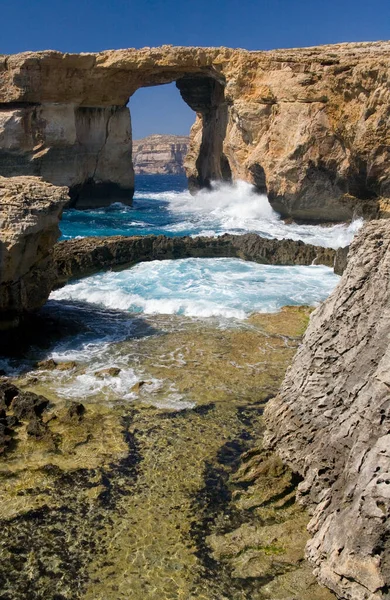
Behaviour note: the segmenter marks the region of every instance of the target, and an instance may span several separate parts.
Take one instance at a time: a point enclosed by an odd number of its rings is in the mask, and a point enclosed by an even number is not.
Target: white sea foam
[[[255,232],[267,238],[302,240],[312,244],[336,248],[348,245],[357,231],[362,225],[362,219],[357,219],[348,225],[340,224],[328,226],[285,224],[271,206],[266,196],[257,194],[253,185],[243,181],[238,181],[232,184],[215,183],[212,190],[202,190],[193,197],[188,191],[180,192],[138,192],[135,197],[139,199],[149,199],[166,202],[171,213],[180,218],[176,223],[165,226],[167,232],[182,233],[189,233],[193,235],[220,235],[224,233],[236,233]]]
[[[142,263],[126,271],[100,274],[72,283],[52,293],[51,298],[58,300],[83,301],[100,305],[112,309],[150,314],[181,314],[192,317],[218,317],[242,319],[252,312],[275,312],[285,305],[309,304],[314,305],[325,299],[336,285],[338,278],[331,269],[323,266],[301,266],[289,267],[261,265],[236,259],[221,258],[217,259],[192,259],[157,261]]]

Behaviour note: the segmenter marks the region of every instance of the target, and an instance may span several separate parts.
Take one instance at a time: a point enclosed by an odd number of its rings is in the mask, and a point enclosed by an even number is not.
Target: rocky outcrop
[[[376,600],[387,598],[390,584],[390,533],[389,529],[390,503],[390,377],[390,224],[387,219],[368,223],[351,245],[346,271],[334,292],[313,314],[302,344],[278,394],[266,407],[267,441],[293,469],[301,474],[303,481],[299,487],[301,501],[310,509],[312,516],[309,528],[312,537],[307,546],[307,554],[320,580],[341,598],[351,600]]]
[[[191,188],[207,187],[213,179],[243,179],[253,183],[260,192],[266,192],[274,209],[286,217],[315,221],[349,220],[354,214],[374,215],[378,207],[387,207],[390,195],[388,106],[390,99],[390,42],[372,42],[264,52],[252,52],[222,48],[200,48],[170,47],[134,49],[75,55],[49,51],[0,57],[0,143],[1,175],[37,174],[54,183],[71,187],[72,202],[81,208],[117,200],[130,203],[134,185],[131,161],[131,129],[127,101],[141,87],[176,82],[183,99],[197,114],[185,166]]]
[[[155,134],[139,140],[133,141],[133,160],[134,172],[137,174],[184,174],[184,160],[188,151],[189,143],[189,138],[185,136]]]
[[[57,287],[65,284],[69,279],[87,276],[102,270],[120,266],[127,267],[143,261],[187,258],[191,257],[202,258],[233,257],[264,264],[293,265],[309,265],[314,263],[334,266],[335,250],[306,244],[302,241],[265,239],[256,234],[234,235],[226,234],[217,238],[203,237],[179,237],[151,236],[128,237],[122,236],[96,237],[68,240],[60,242],[54,247],[54,259],[57,270]]]
[[[43,104],[26,102],[5,104],[0,111],[0,175],[7,176],[36,175],[58,186],[69,186],[73,203],[77,202],[78,208],[84,208],[105,206],[115,201],[131,204],[133,189],[133,175],[131,159],[131,131],[129,110],[125,107],[90,107],[76,106],[72,103],[58,102]]]
[[[33,177],[20,177],[6,178],[0,177],[0,329],[6,329],[17,325],[22,315],[41,307],[47,299],[56,277],[52,259],[52,249],[59,236],[58,224],[63,207],[69,199],[66,188],[57,187]]]

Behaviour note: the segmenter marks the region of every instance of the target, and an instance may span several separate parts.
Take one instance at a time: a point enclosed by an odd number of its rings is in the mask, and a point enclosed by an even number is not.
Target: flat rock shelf
[[[69,394],[85,375],[86,365],[80,362],[47,361],[14,379],[21,392],[7,392],[7,383],[0,384],[0,392],[6,399],[4,410],[11,431],[0,458],[1,520],[1,597],[16,600],[24,598],[143,599],[241,600],[290,599],[291,593],[303,600],[331,600],[332,594],[318,585],[303,557],[308,516],[295,502],[296,476],[273,454],[262,449],[263,422],[262,415],[265,401],[276,393],[306,327],[311,309],[293,306],[274,314],[257,314],[227,327],[177,316],[140,317],[129,339],[112,345],[117,357],[128,356],[141,376],[131,387],[131,399],[112,403],[103,386],[82,405]],[[121,378],[120,366],[116,370],[100,368],[101,381]]]

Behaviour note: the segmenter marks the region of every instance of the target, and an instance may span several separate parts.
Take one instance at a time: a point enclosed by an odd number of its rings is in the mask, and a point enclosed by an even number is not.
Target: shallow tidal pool
[[[272,314],[254,314],[243,320],[195,319],[182,315],[134,315],[82,304],[68,305],[66,317],[73,324],[82,314],[79,336],[62,337],[47,347],[31,349],[22,371],[14,379],[24,389],[45,395],[52,402],[44,418],[47,433],[40,439],[31,439],[24,425],[19,429],[13,452],[0,459],[1,553],[1,598],[89,599],[180,600],[288,600],[329,600],[333,595],[319,587],[303,557],[308,517],[294,501],[297,478],[272,454],[262,448],[262,413],[266,400],[276,393],[304,332],[311,310],[305,307],[286,308]],[[79,414],[68,410],[74,400],[84,403],[85,413]],[[34,359],[56,358],[32,370]],[[93,330],[100,321],[100,341],[97,348]],[[47,307],[47,318],[57,306]]]

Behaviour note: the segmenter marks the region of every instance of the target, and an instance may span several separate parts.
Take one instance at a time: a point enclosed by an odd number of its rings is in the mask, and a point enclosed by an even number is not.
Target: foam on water
[[[212,236],[227,233],[240,234],[250,232],[255,232],[267,238],[302,240],[312,244],[336,248],[348,245],[356,232],[362,226],[362,219],[357,219],[349,225],[340,224],[329,226],[285,224],[272,208],[266,196],[257,194],[253,185],[243,181],[238,181],[232,184],[215,183],[212,190],[202,190],[193,197],[187,190],[177,189],[158,191],[158,184],[151,190],[148,184],[147,191],[137,191],[132,208],[117,203],[106,209],[87,211],[65,211],[62,229],[64,238],[88,235],[111,235],[115,234],[130,235],[162,234],[170,236],[187,235],[195,236],[202,235]],[[180,185],[184,187],[184,180],[180,179]]]
[[[96,304],[50,299],[41,313],[50,318],[60,315],[63,322],[71,322],[79,332],[52,343],[51,347],[43,350],[38,347],[32,347],[24,361],[4,359],[0,360],[0,367],[10,376],[18,376],[30,372],[37,361],[51,359],[58,363],[72,362],[74,366],[65,370],[55,369],[40,369],[39,383],[55,395],[63,398],[80,400],[84,402],[103,400],[108,403],[119,401],[130,401],[146,399],[148,403],[157,407],[182,410],[194,407],[193,403],[186,401],[174,388],[167,390],[164,381],[151,376],[143,371],[139,366],[132,341],[156,335],[155,329],[140,318],[121,312],[99,307]],[[133,386],[142,380],[142,398]],[[112,368],[117,369],[119,373],[113,374]]]
[[[339,279],[330,268],[322,266],[298,266],[289,267],[261,265],[236,259],[223,258],[215,259],[191,259],[156,261],[140,264],[130,269],[120,272],[109,272],[97,275],[69,284],[63,288],[52,293],[51,298],[58,300],[69,300],[84,301],[112,309],[149,314],[180,314],[192,317],[218,317],[242,319],[253,312],[275,312],[285,305],[316,304],[325,299],[333,289]]]

